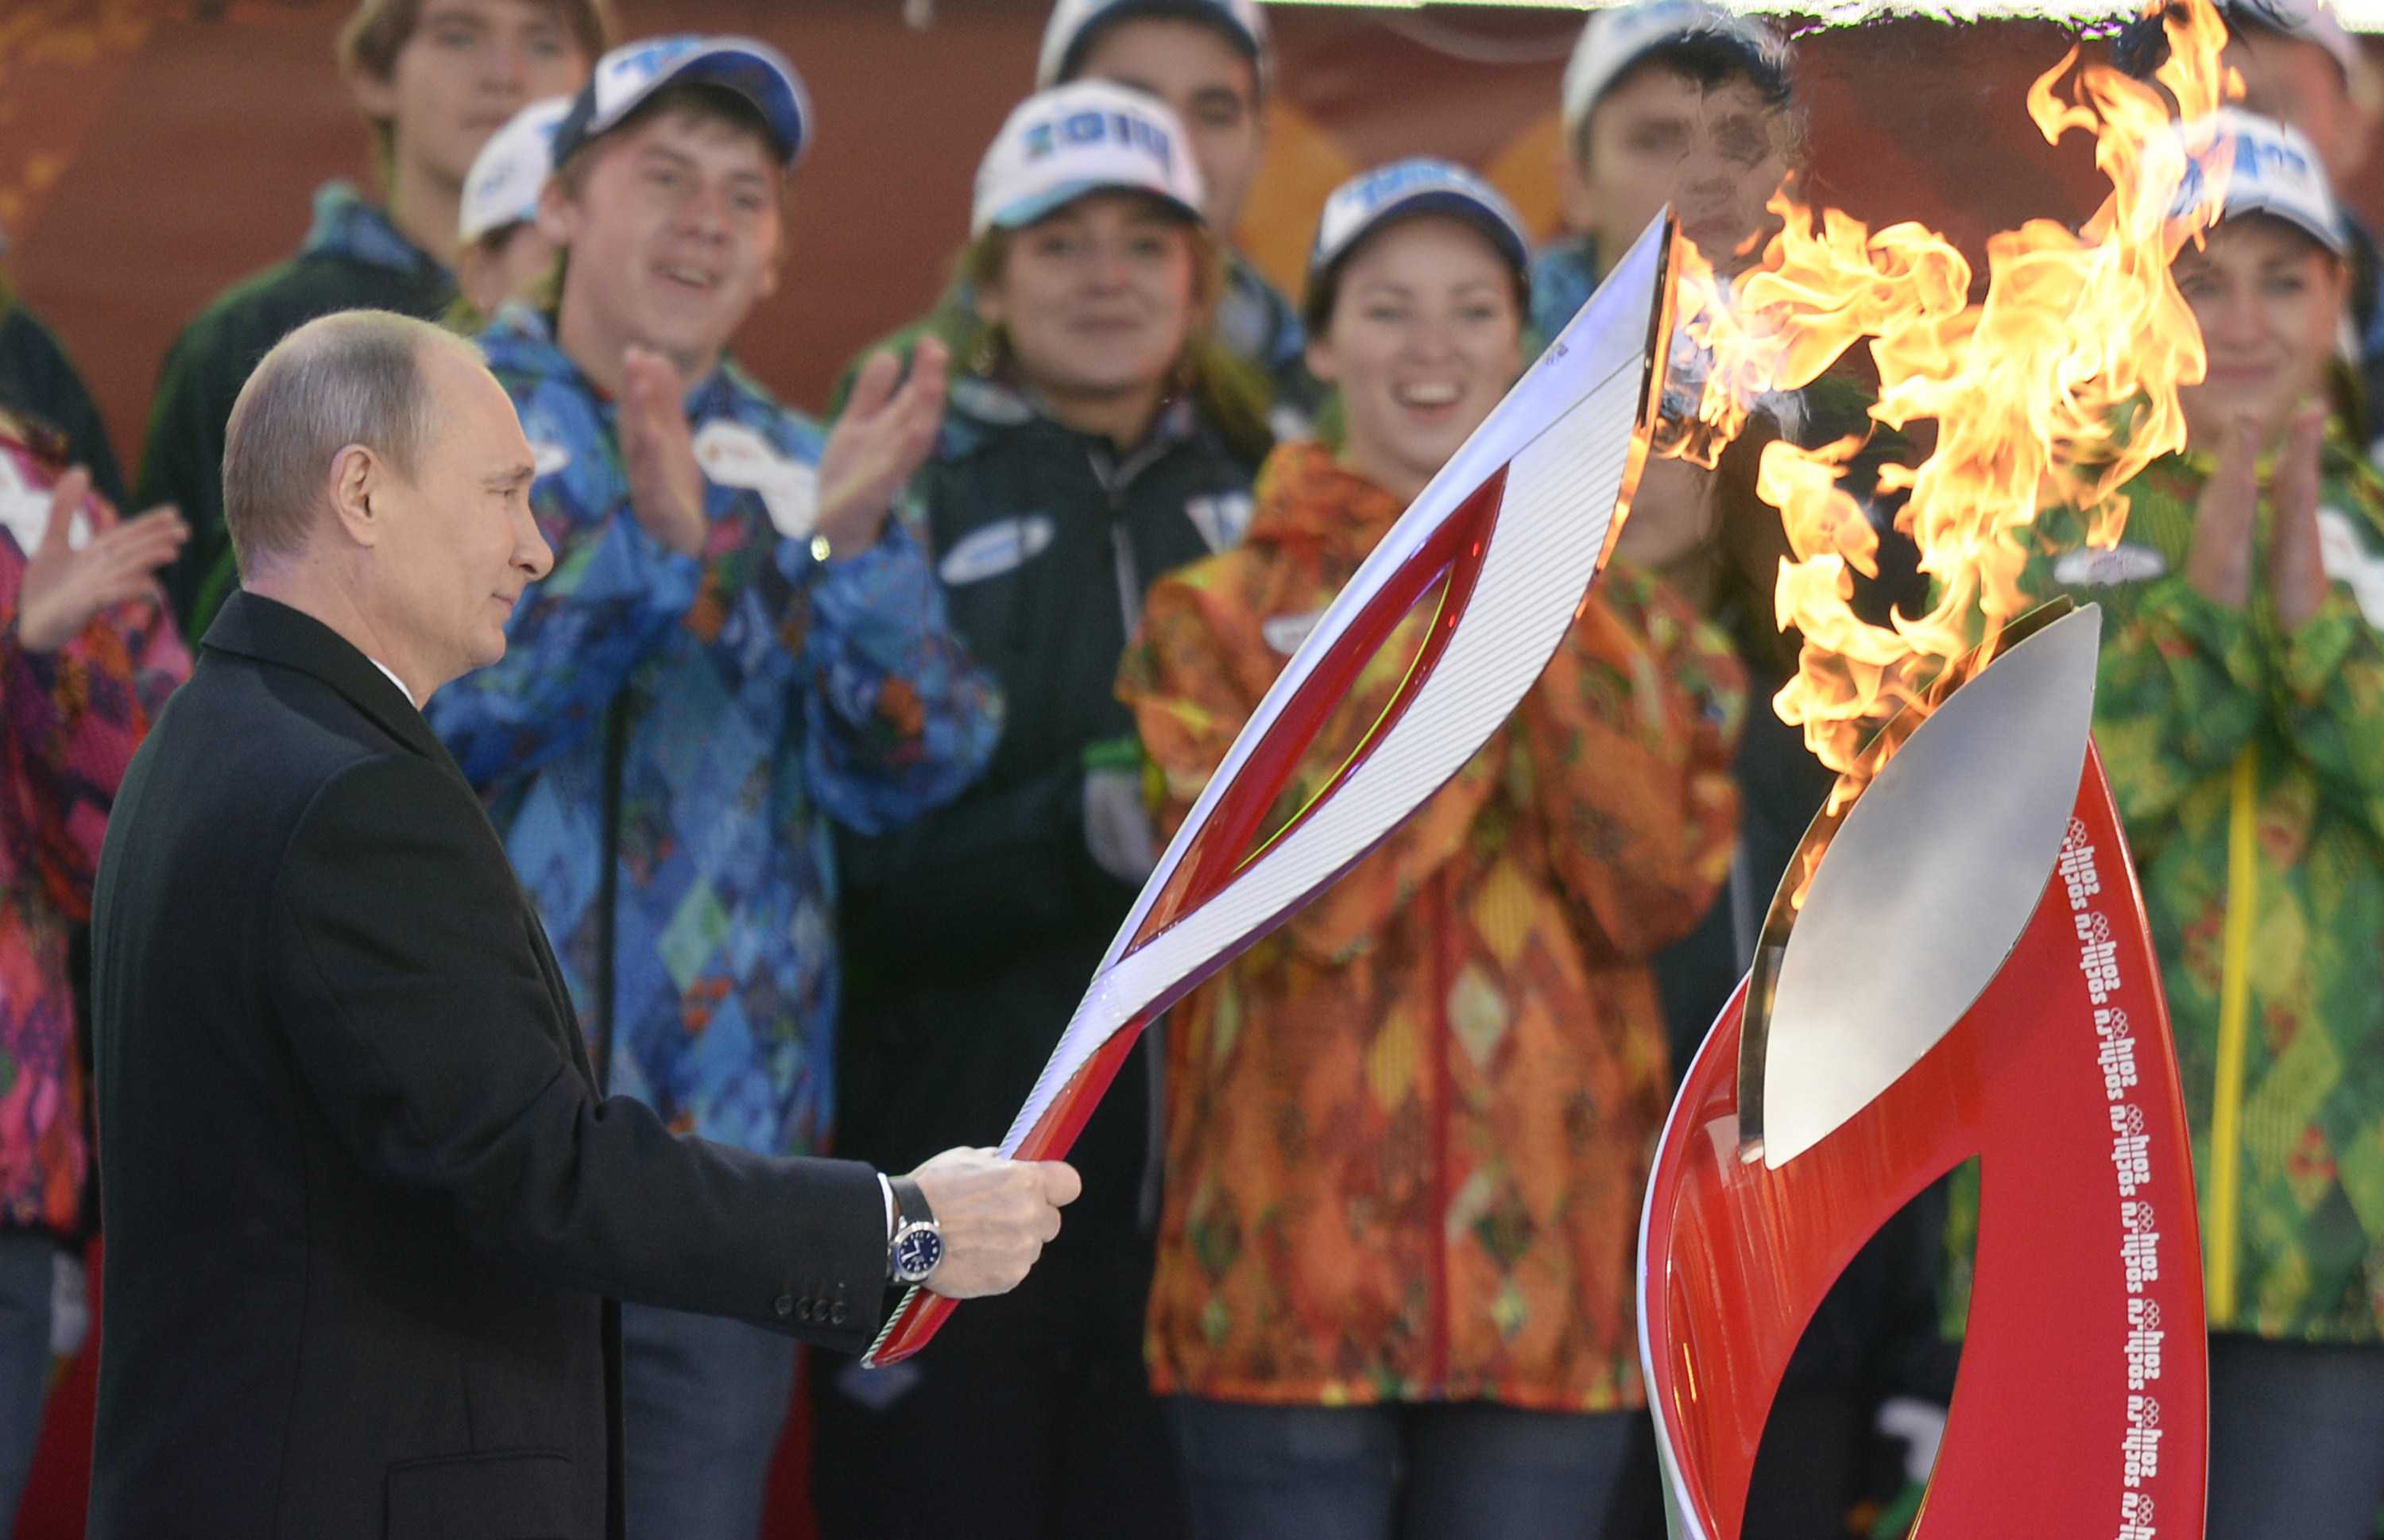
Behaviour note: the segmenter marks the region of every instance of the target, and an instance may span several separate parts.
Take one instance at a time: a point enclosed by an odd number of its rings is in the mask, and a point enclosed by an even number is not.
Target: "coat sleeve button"
[[[835,1326],[841,1327],[847,1324],[850,1314],[847,1305],[839,1300],[834,1304],[829,1313],[830,1323]]]
[[[782,1320],[794,1314],[796,1304],[795,1297],[790,1293],[784,1293],[777,1297],[773,1305],[774,1311]]]

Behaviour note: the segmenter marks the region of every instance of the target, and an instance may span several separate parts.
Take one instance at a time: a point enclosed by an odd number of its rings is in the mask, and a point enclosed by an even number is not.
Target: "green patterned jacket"
[[[2169,456],[2136,478],[2123,541],[2108,553],[2083,549],[2073,519],[2047,524],[2053,553],[2034,558],[2023,580],[2033,593],[2100,603],[2105,618],[2094,721],[2097,741],[2132,848],[2167,991],[2194,1143],[2212,1330],[2335,1344],[2378,1340],[2384,1311],[2384,483],[2345,438],[2327,444],[2319,518],[2329,591],[2314,618],[2288,636],[2275,617],[2265,565],[2254,571],[2254,602],[2241,611],[2204,599],[2183,577],[2194,511],[2210,466],[2199,456]],[[2265,553],[2274,512],[2263,503],[2256,548]]]

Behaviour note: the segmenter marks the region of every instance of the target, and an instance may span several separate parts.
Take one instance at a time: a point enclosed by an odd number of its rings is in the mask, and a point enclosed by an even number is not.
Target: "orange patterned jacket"
[[[1147,1335],[1155,1389],[1232,1400],[1319,1404],[1471,1398],[1574,1412],[1639,1405],[1633,1273],[1642,1185],[1670,1088],[1663,1027],[1647,959],[1697,921],[1723,880],[1733,846],[1738,795],[1727,770],[1745,704],[1745,677],[1725,640],[1655,578],[1620,565],[1608,571],[1551,664],[1505,728],[1431,801],[1348,876],[1174,1011],[1168,1025],[1168,1180]],[[1306,630],[1402,511],[1394,498],[1311,444],[1286,444],[1268,462],[1246,545],[1173,574],[1154,588],[1119,683],[1164,783],[1165,820],[1178,823]],[[1428,596],[1364,672],[1275,811],[1270,834],[1340,765],[1397,685],[1422,636]]]

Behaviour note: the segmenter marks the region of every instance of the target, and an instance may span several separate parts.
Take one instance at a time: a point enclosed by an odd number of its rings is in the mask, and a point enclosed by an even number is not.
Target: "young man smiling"
[[[538,223],[564,254],[553,310],[508,307],[482,339],[491,368],[515,400],[540,470],[530,501],[556,562],[521,598],[504,659],[443,691],[429,714],[493,813],[557,948],[600,1074],[679,1130],[768,1155],[811,1154],[826,1135],[838,987],[827,820],[877,833],[954,796],[981,770],[1000,730],[995,691],[951,637],[933,573],[889,504],[928,451],[943,404],[939,356],[897,391],[893,358],[872,360],[833,436],[780,405],[726,358],[728,340],[778,281],[788,174],[811,134],[811,113],[790,65],[749,39],[673,37],[606,55],[560,127]],[[750,1326],[626,1304],[623,1326],[630,1540],[751,1540],[794,1378],[792,1347]],[[838,1319],[874,1300],[820,1305]]]
[[[1567,157],[1560,178],[1567,236],[1539,255],[1533,270],[1533,327],[1545,338],[1560,331],[1610,266],[1669,202],[1685,233],[1720,271],[1732,275],[1752,262],[1776,222],[1764,206],[1790,170],[1794,138],[1790,49],[1767,25],[1699,0],[1644,0],[1596,13],[1585,27],[1563,79],[1561,107]]]
[[[313,225],[295,256],[226,291],[183,329],[167,356],[152,410],[135,506],[175,503],[192,528],[192,540],[162,579],[184,632],[195,641],[235,579],[223,520],[220,468],[230,407],[254,366],[280,338],[310,319],[345,308],[378,308],[434,319],[453,301],[459,203],[464,180],[483,143],[528,102],[577,90],[610,37],[610,0],[363,0],[342,31],[338,50],[341,72],[369,130],[386,201],[376,205],[346,180],[329,182],[315,194]]]

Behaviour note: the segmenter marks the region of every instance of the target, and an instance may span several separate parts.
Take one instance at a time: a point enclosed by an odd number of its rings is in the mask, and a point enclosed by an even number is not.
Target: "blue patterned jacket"
[[[863,833],[880,833],[954,797],[984,768],[1000,731],[1000,693],[952,637],[934,573],[899,519],[874,548],[822,567],[808,549],[821,432],[728,364],[692,389],[687,403],[706,478],[711,540],[700,558],[670,553],[633,518],[612,406],[552,340],[546,318],[515,306],[480,339],[539,457],[531,503],[556,565],[517,605],[504,660],[441,689],[428,714],[483,795],[549,932],[611,1089],[643,1099],[679,1130],[768,1154],[809,1153],[822,1146],[830,1124],[838,980],[830,819]]]

